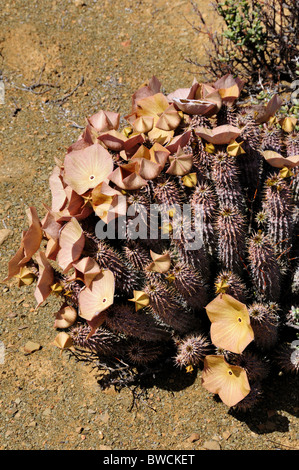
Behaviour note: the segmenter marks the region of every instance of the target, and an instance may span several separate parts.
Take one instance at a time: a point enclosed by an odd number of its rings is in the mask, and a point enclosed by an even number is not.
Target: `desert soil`
[[[0,62],[5,88],[5,102],[0,107],[0,220],[0,229],[8,229],[9,236],[1,242],[0,251],[1,261],[0,278],[4,279],[7,273],[7,263],[19,246],[21,233],[27,226],[25,211],[28,206],[35,205],[41,218],[45,211],[43,204],[50,204],[48,177],[55,164],[54,157],[63,158],[66,149],[79,135],[87,117],[102,109],[116,111],[123,116],[130,110],[132,93],[152,75],[158,76],[166,93],[190,85],[197,71],[184,61],[191,57],[204,61],[207,38],[196,35],[188,22],[196,21],[189,0],[144,0],[140,1],[118,0],[40,0],[3,2],[1,7]],[[129,388],[117,392],[113,387],[103,392],[96,381],[96,370],[54,347],[53,311],[57,310],[56,298],[48,300],[36,311],[32,286],[19,288],[15,280],[1,285],[0,322],[0,339],[6,351],[0,367],[0,450],[57,450],[62,449],[187,450],[215,449],[230,450],[293,450],[299,448],[298,411],[298,380],[278,374],[266,388],[264,400],[252,411],[244,415],[235,414],[201,387],[200,372],[188,374],[170,370],[153,378],[137,399]],[[217,26],[217,20],[207,0],[201,0],[201,6],[207,20]],[[41,348],[30,354],[24,352],[24,346],[29,341],[37,342]]]

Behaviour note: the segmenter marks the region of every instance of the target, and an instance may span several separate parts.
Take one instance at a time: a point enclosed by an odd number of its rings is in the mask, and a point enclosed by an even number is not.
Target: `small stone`
[[[102,413],[99,417],[103,423],[107,424],[109,419],[109,415],[107,411],[103,413]]]
[[[219,443],[215,440],[204,441],[203,447],[208,450],[221,450],[221,447]]]
[[[0,245],[9,237],[13,234],[12,230],[8,229],[1,229],[0,232]]]
[[[187,439],[188,442],[194,442],[199,440],[200,439],[200,435],[197,433],[195,432],[191,434]]]
[[[104,435],[102,431],[99,431],[99,439],[103,440],[104,439]]]
[[[24,354],[30,354],[41,349],[41,345],[38,343],[32,341],[28,341],[25,345],[23,349],[24,349]]]
[[[79,435],[80,434],[83,432],[84,428],[80,426],[76,428],[76,431]]]
[[[7,314],[7,317],[12,319],[13,318],[17,317],[18,314],[15,312],[11,312]]]
[[[43,415],[47,417],[48,416],[50,416],[51,412],[51,408],[47,408],[43,411]]]
[[[36,427],[37,426],[37,422],[35,421],[31,421],[28,425],[28,427]]]

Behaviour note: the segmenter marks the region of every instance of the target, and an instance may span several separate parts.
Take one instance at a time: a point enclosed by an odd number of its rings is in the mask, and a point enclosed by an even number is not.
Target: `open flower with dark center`
[[[254,334],[250,322],[250,317],[246,305],[233,298],[233,297],[227,294],[219,294],[215,299],[206,306],[207,314],[211,322],[211,328],[210,332],[212,341],[215,346],[237,353],[241,353],[254,338]]]
[[[234,406],[248,395],[250,391],[250,387],[246,373],[244,369],[238,366],[231,365],[225,361],[224,356],[207,355],[204,360],[204,369],[202,373],[202,386],[212,393],[217,394],[226,405],[230,407]]]
[[[64,180],[71,188],[75,190],[77,194],[81,195],[85,193],[90,189],[94,188],[99,184],[106,180],[113,170],[113,161],[111,156],[108,151],[99,144],[93,144],[85,149],[68,153],[65,158],[64,163]]]
[[[94,278],[90,286],[83,288],[79,295],[79,315],[86,320],[91,328],[91,332],[89,334],[89,338],[105,320],[105,310],[114,303],[115,282],[113,273],[109,270],[103,270],[98,276]]]

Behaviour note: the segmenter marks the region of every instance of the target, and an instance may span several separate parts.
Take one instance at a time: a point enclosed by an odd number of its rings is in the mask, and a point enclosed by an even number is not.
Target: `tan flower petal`
[[[181,121],[181,117],[177,111],[174,107],[172,103],[160,116],[155,125],[156,125],[157,128],[167,131],[169,131],[177,128]]]
[[[85,288],[80,292],[79,297],[79,315],[83,318],[89,321],[93,320],[97,315],[105,310],[113,304],[114,298],[115,282],[113,273],[109,270],[103,270],[101,274],[96,277],[92,282],[90,286]]]
[[[127,299],[130,301],[134,302],[135,304],[135,311],[137,311],[149,305],[149,297],[145,292],[141,291],[134,291],[136,290],[133,291],[134,297],[131,299]]]
[[[238,156],[245,153],[244,149],[242,147],[243,142],[239,142],[233,141],[227,147],[227,153],[232,156]]]
[[[58,240],[61,228],[61,224],[57,222],[53,212],[48,210],[45,216],[42,220],[41,223],[42,229],[45,233],[48,238],[51,238],[55,240]]]
[[[7,277],[2,282],[6,282],[19,273],[22,266],[22,261],[24,258],[24,249],[22,241],[21,240],[21,244],[19,248],[15,254],[10,260],[8,263],[8,273]],[[24,234],[27,232],[23,232],[23,236],[24,238]]]
[[[143,145],[140,146],[136,153],[132,156],[131,161],[137,161],[140,167],[139,174],[146,179],[151,179],[156,177],[161,171],[164,167],[167,161],[170,152],[157,142],[149,149]],[[148,165],[149,171],[147,170],[145,161],[143,160],[147,160],[150,165]],[[152,170],[152,178],[150,175],[150,170]],[[143,170],[145,165],[145,171]]]
[[[173,175],[181,176],[185,175],[189,173],[193,165],[193,156],[190,152],[190,154],[185,154],[182,149],[179,149],[177,153],[174,155],[169,156],[169,159],[170,165],[166,172],[167,173]]]
[[[34,281],[36,277],[34,273],[29,269],[25,266],[24,266],[20,268],[20,272],[16,275],[16,277],[18,280],[18,285],[19,287],[23,285],[31,285]]]
[[[22,241],[24,249],[24,257],[22,261],[22,264],[30,260],[39,248],[43,237],[43,234],[40,221],[36,209],[33,207],[29,207],[26,211],[27,216],[30,224],[29,229],[25,233]]]
[[[213,85],[218,91],[221,97],[223,102],[230,106],[238,99],[246,81],[243,81],[239,78],[234,78],[232,74],[227,74],[216,81]]]
[[[137,107],[137,103],[142,99],[156,94],[160,92],[161,84],[159,80],[154,76],[149,80],[149,82],[144,84],[133,94],[132,99],[132,109],[133,113],[135,111]]]
[[[116,195],[121,195],[122,193],[111,187],[105,182],[101,183],[92,190],[91,195],[92,206],[97,206],[101,204],[105,201],[105,197],[103,196],[111,197],[111,199]]]
[[[227,294],[220,294],[206,306],[206,311],[211,323],[211,328],[210,332],[212,341],[215,346],[228,350],[235,353],[240,354],[254,338],[254,334],[250,322],[250,317],[246,305],[233,298],[233,297]]]
[[[87,119],[88,123],[98,132],[103,132],[108,131],[114,129],[118,129],[119,125],[120,118],[120,114],[115,112],[100,110],[100,111]]]
[[[282,100],[280,96],[276,94],[275,94],[260,113],[258,115],[255,120],[259,123],[262,123],[267,122],[270,118],[274,116],[278,109],[280,109],[280,108],[282,104]]]
[[[116,218],[122,215],[126,215],[126,211],[127,207],[126,197],[120,192],[115,189],[110,187],[107,183],[103,182],[95,188],[92,192],[92,205],[95,212],[105,223],[109,223]]]
[[[62,209],[66,202],[66,193],[65,195],[63,180],[61,175],[61,171],[60,167],[56,166],[55,166],[49,178],[49,184],[52,195],[52,203],[51,207],[54,212],[58,211]]]
[[[206,117],[210,117],[217,113],[219,113],[218,112],[222,106],[223,101],[218,91],[214,91],[203,97],[205,98],[202,98],[215,104],[215,109],[212,109],[206,113],[205,114]]]
[[[157,163],[164,168],[165,165],[170,154],[170,151],[163,146],[157,142],[156,141],[152,147],[151,147],[149,151],[149,155],[151,160]]]
[[[106,319],[106,313],[107,312],[103,311],[98,314],[94,316],[91,320],[86,320],[91,330],[87,336],[86,339],[88,340],[105,321]]]
[[[57,256],[58,264],[62,268],[64,273],[68,271],[72,267],[72,263],[80,258],[85,242],[85,237],[82,229],[78,221],[74,217],[70,221],[65,224],[61,231],[59,242],[60,249]]]
[[[168,101],[173,101],[173,98],[182,99],[193,99],[197,90],[200,85],[199,84],[195,79],[193,83],[190,88],[180,88],[168,94],[167,97]]]
[[[83,134],[83,137],[79,138],[77,141],[70,145],[67,149],[67,153],[71,153],[72,151],[76,151],[83,150],[97,141],[97,135],[93,136],[91,131],[88,126],[87,126]]]
[[[45,254],[47,258],[52,260],[56,260],[59,249],[59,242],[58,238],[57,240],[50,238],[47,243]]]
[[[72,347],[73,345],[73,341],[71,337],[65,332],[60,332],[56,337],[54,340],[54,345],[55,345],[61,349],[68,349]]]
[[[70,220],[71,216],[75,218],[79,221],[87,217],[92,212],[92,208],[86,204],[84,197],[79,195],[69,186],[65,187],[65,191],[67,198],[67,205],[65,209],[60,213],[65,215],[65,220]]]
[[[171,263],[170,253],[158,254],[156,253],[151,250],[150,249],[150,254],[153,261],[147,268],[147,270],[161,273],[165,273],[170,269]]]
[[[195,173],[190,173],[183,176],[182,181],[184,186],[191,188],[196,186],[197,182],[197,174]]]
[[[294,117],[289,116],[280,120],[279,122],[281,126],[284,131],[289,133],[293,131],[296,125],[297,121],[298,120]]]
[[[144,98],[138,101],[137,106],[137,116],[157,116],[163,113],[168,107],[169,103],[166,97],[161,93],[157,93],[157,94]]]
[[[202,384],[205,389],[212,393],[217,394],[226,405],[230,407],[234,406],[247,396],[251,390],[245,370],[238,366],[232,366],[226,362],[223,356],[207,355],[204,360],[204,368],[202,374]]]
[[[158,128],[155,125],[151,131],[149,131],[148,136],[150,140],[160,143],[162,145],[169,143],[173,137],[174,134],[174,130],[168,131],[163,130]]]
[[[211,84],[205,83],[201,83],[199,87],[196,92],[195,97],[197,99],[204,99],[208,96],[216,92],[218,90]]]
[[[268,150],[261,152],[266,161],[272,166],[276,168],[281,168],[285,167],[289,168],[293,168],[299,165],[299,154],[289,157],[284,157],[280,154],[274,151]]]
[[[34,295],[37,302],[37,307],[39,307],[44,301],[52,292],[51,286],[54,281],[54,271],[51,265],[47,259],[45,253],[40,250],[36,255],[36,260],[39,266],[39,274],[37,283]]]
[[[121,165],[117,168],[110,174],[109,179],[118,187],[122,189],[126,189],[131,190],[138,189],[147,184],[146,180],[140,176],[139,172],[140,168],[138,161],[132,161],[126,164]]]
[[[146,180],[150,180],[156,178],[161,172],[163,168],[160,164],[154,161],[154,158],[151,157],[149,150],[142,146],[134,155],[131,160],[131,162],[138,162],[138,173],[142,178]],[[145,150],[142,153],[142,147]],[[139,155],[145,155],[143,156],[137,156]]]
[[[188,143],[190,139],[191,135],[191,131],[186,131],[184,133],[174,137],[171,141],[165,148],[166,149],[172,154],[173,154],[180,148],[178,147],[184,148]]]
[[[196,115],[206,115],[211,113],[216,112],[217,107],[215,101],[204,100],[194,99],[185,99],[173,98],[173,101],[177,108],[187,114]]]
[[[141,116],[137,118],[132,124],[133,127],[136,132],[145,133],[147,133],[153,128],[154,124],[154,118],[151,116]]]
[[[89,287],[93,280],[100,274],[102,270],[98,264],[93,258],[89,257],[85,257],[73,263],[73,267],[75,268],[76,272],[76,277],[81,277],[87,287]]]
[[[149,160],[142,158],[143,159],[138,159],[140,165],[139,172],[140,176],[146,180],[150,180],[154,179],[160,174],[162,170],[162,166],[150,160]]]
[[[241,131],[240,129],[234,126],[230,125],[222,125],[212,129],[205,128],[203,127],[199,127],[195,129],[196,135],[211,143],[220,145],[225,144],[229,144],[234,140],[240,135]]]
[[[281,178],[287,178],[294,175],[294,174],[291,169],[287,168],[288,167],[284,167],[280,170],[279,174]]]
[[[115,130],[111,130],[101,134],[97,139],[97,140],[101,142],[108,148],[114,151],[119,151],[123,150],[124,146],[124,142],[125,136],[119,132]]]
[[[54,327],[55,328],[63,329],[68,328],[74,324],[77,318],[77,314],[76,309],[71,306],[65,305],[55,314],[55,318]]]
[[[64,181],[75,191],[80,195],[95,187],[100,183],[107,179],[108,175],[113,171],[113,161],[111,156],[107,150],[100,144],[94,144],[81,151],[74,151],[66,155],[64,163]]]
[[[140,134],[135,134],[135,133],[131,135],[124,141],[124,143],[123,147],[127,154],[131,154],[135,153],[140,144],[141,144],[144,142],[145,138]]]

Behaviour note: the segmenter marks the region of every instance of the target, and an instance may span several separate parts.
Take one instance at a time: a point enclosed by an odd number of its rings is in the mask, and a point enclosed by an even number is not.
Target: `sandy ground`
[[[187,20],[195,21],[189,1],[67,0],[48,0],[24,2],[18,1],[1,3],[0,62],[5,88],[5,103],[0,106],[0,227],[11,229],[10,235],[0,246],[0,278],[5,279],[7,262],[19,246],[21,231],[27,227],[25,208],[33,204],[41,217],[44,213],[43,205],[50,202],[48,178],[54,163],[54,157],[62,158],[66,149],[78,136],[87,116],[101,109],[119,111],[123,117],[130,109],[132,92],[154,74],[160,79],[166,92],[190,85],[196,73],[184,60],[191,56],[204,61],[204,46],[206,39],[195,34]],[[0,450],[51,449],[199,450],[204,449],[242,450],[299,449],[298,410],[298,380],[279,374],[268,387],[264,399],[258,407],[246,415],[236,415],[201,387],[200,373],[188,374],[171,370],[152,379],[137,400],[131,389],[101,391],[97,383],[95,370],[54,348],[53,315],[56,299],[49,299],[36,311],[32,287],[18,288],[15,281],[0,285],[0,339],[6,351],[0,367]],[[24,346],[28,340],[38,342],[42,348],[31,354],[24,354]],[[201,2],[207,20],[217,24],[208,0]]]

